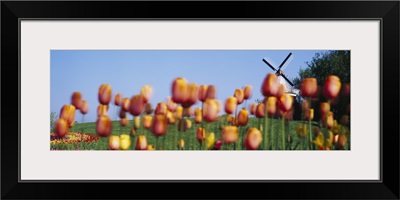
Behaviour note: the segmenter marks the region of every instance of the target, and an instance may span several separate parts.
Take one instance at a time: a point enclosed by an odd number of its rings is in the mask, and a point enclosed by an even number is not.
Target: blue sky
[[[322,51],[298,50],[294,51],[274,50],[51,50],[50,105],[51,112],[57,112],[57,115],[64,104],[69,104],[73,92],[78,91],[82,93],[83,97],[89,104],[89,111],[85,117],[85,122],[92,122],[96,120],[98,102],[97,95],[100,84],[107,83],[111,85],[113,95],[120,92],[123,97],[130,97],[139,93],[142,86],[148,84],[153,87],[153,98],[149,101],[154,107],[159,101],[164,101],[166,97],[171,95],[171,89],[172,81],[178,77],[183,77],[190,82],[201,84],[215,85],[217,90],[217,98],[222,104],[228,96],[232,96],[236,88],[241,88],[246,85],[252,85],[254,92],[247,105],[262,97],[258,91],[265,76],[272,71],[261,59],[269,57],[277,68],[291,51],[292,59],[283,72],[292,79],[298,76],[298,70],[306,68],[305,62],[311,61],[315,54]],[[114,120],[114,103],[109,110],[109,115]],[[75,121],[81,122],[82,116],[78,110]],[[201,105],[198,102],[195,106]]]

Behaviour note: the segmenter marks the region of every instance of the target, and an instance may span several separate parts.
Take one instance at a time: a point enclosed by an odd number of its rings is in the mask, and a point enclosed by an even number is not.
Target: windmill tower
[[[283,71],[287,66],[292,59],[293,59],[292,54],[293,53],[289,53],[289,54],[279,66],[277,69],[270,63],[272,63],[270,59],[268,58],[264,58],[263,61],[265,63],[273,70],[278,77],[280,84],[283,84],[285,88],[284,92],[289,94],[295,97],[299,95],[299,90],[293,87],[294,85],[290,79],[285,75]]]

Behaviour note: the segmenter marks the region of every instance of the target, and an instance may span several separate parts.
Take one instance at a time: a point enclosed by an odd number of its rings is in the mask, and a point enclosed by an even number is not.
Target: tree
[[[50,115],[50,129],[53,130],[54,128],[55,121],[56,121],[58,117],[56,113],[57,112],[51,112]]]
[[[296,77],[293,81],[295,88],[300,89],[301,83],[304,78],[309,78],[313,77],[317,79],[318,85],[323,88],[324,83],[326,79],[329,75],[335,75],[339,77],[343,87],[343,84],[348,83],[350,84],[350,51],[346,50],[344,51],[329,51],[325,53],[318,53],[314,56],[310,62],[306,62],[307,68],[299,70],[299,77]],[[336,104],[331,106],[331,111],[334,113],[335,119],[340,119],[341,115],[345,114],[347,105],[350,103],[350,98],[342,98],[342,96]],[[315,111],[315,118],[316,120],[320,119],[319,112],[319,106],[321,102],[326,102],[327,100],[322,94],[317,102],[313,102],[312,106]]]

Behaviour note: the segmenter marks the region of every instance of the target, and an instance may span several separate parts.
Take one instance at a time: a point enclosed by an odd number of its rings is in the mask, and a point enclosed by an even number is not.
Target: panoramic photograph
[[[50,59],[50,151],[111,150],[132,150],[205,151],[209,150],[232,151],[261,150],[266,151],[290,151],[351,150],[350,117],[350,50],[51,50]]]

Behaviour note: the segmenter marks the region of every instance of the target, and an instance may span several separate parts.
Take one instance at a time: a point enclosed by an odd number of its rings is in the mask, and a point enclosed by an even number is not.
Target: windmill
[[[295,97],[299,95],[299,90],[293,87],[294,85],[290,79],[285,75],[283,71],[287,66],[292,59],[292,53],[289,53],[287,57],[284,60],[279,66],[277,70],[271,63],[274,63],[268,58],[264,58],[263,61],[265,63],[273,70],[278,77],[279,79],[280,84],[283,84],[285,88],[284,92],[289,94]]]

